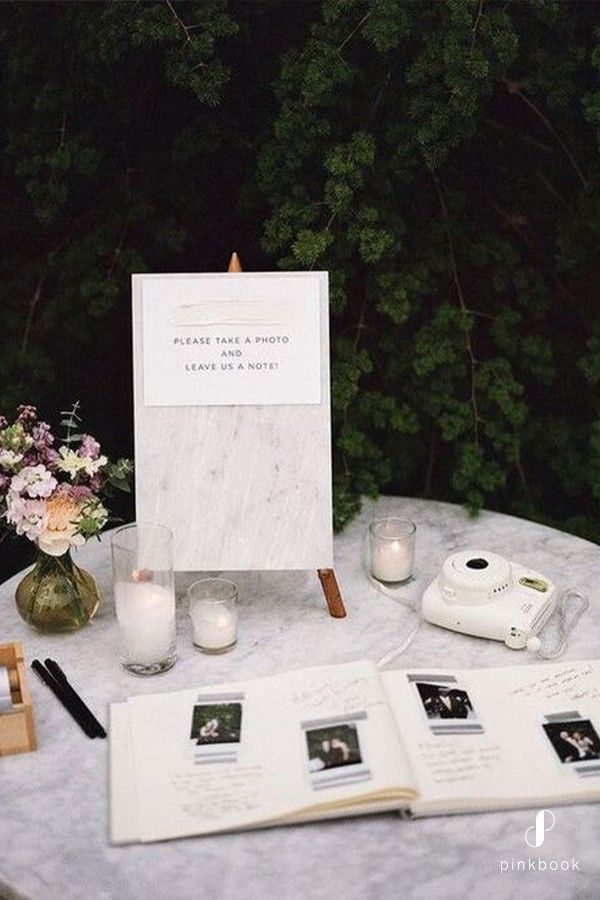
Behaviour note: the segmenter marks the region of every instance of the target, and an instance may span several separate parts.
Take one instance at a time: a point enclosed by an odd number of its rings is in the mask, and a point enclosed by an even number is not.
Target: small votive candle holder
[[[213,654],[223,653],[233,648],[237,642],[238,628],[238,590],[236,585],[229,580],[221,578],[204,578],[194,582],[188,589],[189,613],[192,624],[194,646],[204,653]]]
[[[391,517],[375,520],[370,524],[368,537],[369,545],[369,564],[372,577],[385,584],[396,584],[405,582],[411,579],[413,574],[414,564],[416,533],[416,526],[412,521]]]
[[[155,675],[170,669],[176,661],[176,606],[173,565],[173,534],[167,527],[151,524],[132,524],[119,529],[114,534],[111,541],[116,616],[119,627],[121,657],[124,668],[136,675]]]

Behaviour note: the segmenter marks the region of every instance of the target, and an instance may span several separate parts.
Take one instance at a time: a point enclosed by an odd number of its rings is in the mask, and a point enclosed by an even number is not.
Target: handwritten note
[[[600,697],[600,687],[597,674],[592,666],[588,664],[581,666],[570,664],[561,669],[539,677],[523,684],[509,692],[509,696],[552,700],[562,700],[575,701],[583,699],[594,699]]]
[[[312,716],[316,714],[331,714],[340,715],[366,709],[377,701],[382,702],[381,694],[372,678],[366,674],[341,680],[333,678],[324,678],[311,684],[306,684],[293,690],[291,696],[292,703],[302,715],[305,711]]]
[[[429,770],[429,774],[434,784],[453,784],[473,782],[490,772],[499,764],[501,755],[500,746],[493,743],[473,745],[460,744],[455,741],[442,739],[434,742],[421,742],[418,746],[421,763]]]
[[[172,776],[171,783],[181,812],[187,816],[207,821],[213,820],[218,821],[235,815],[242,817],[263,807],[268,793],[268,786],[265,781],[263,768],[259,764],[242,766],[230,765],[213,766],[182,771]]]

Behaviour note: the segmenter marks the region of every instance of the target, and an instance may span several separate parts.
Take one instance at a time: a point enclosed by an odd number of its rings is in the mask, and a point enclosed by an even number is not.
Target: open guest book
[[[245,682],[136,697],[111,706],[111,838],[114,843],[143,842],[393,810],[416,816],[600,800],[600,661],[467,670],[413,669],[379,672],[373,662],[363,662],[311,668]]]

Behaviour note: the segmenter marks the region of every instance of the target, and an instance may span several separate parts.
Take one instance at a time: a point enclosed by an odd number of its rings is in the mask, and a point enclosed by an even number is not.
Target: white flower
[[[7,521],[13,524],[18,535],[24,535],[31,540],[36,540],[42,531],[47,527],[49,515],[47,503],[42,500],[23,499],[17,495],[9,494],[7,498],[7,506],[6,517]]]
[[[74,451],[63,445],[59,450],[59,457],[56,464],[59,469],[69,474],[71,480],[74,480],[78,473],[85,469],[85,459],[81,457]]]
[[[14,451],[5,449],[0,451],[0,467],[11,470],[14,470],[23,458],[23,454],[15,453]]]
[[[20,472],[12,477],[9,490],[13,493],[20,495],[24,494],[30,498],[48,498],[53,492],[57,485],[57,481],[47,469],[41,464],[34,466],[27,466],[21,469]]]
[[[88,457],[84,457],[83,460],[85,464],[85,471],[87,475],[91,477],[95,475],[99,470],[107,464],[108,460],[105,455],[101,455],[98,459],[94,460]]]
[[[85,537],[79,533],[64,531],[53,531],[46,528],[39,536],[37,542],[40,549],[45,553],[52,556],[62,556],[73,546],[80,546],[86,543]]]
[[[106,465],[108,461],[106,456],[102,455],[95,460],[88,457],[81,457],[74,451],[63,445],[59,450],[59,458],[56,463],[59,469],[69,474],[71,480],[74,480],[79,472],[84,472],[87,476],[92,477],[97,473],[99,469]]]

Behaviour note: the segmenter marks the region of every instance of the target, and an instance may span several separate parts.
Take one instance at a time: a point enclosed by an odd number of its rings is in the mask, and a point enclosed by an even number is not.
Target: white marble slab
[[[0,758],[0,899],[17,897],[29,900],[186,900],[203,896],[220,900],[401,900],[465,900],[525,897],[532,900],[591,900],[597,898],[600,881],[600,806],[555,807],[556,824],[538,851],[526,846],[523,834],[535,821],[531,810],[402,821],[392,814],[142,846],[110,847],[108,843],[107,742],[87,740],[32,672],[31,679],[40,747],[35,754]],[[28,657],[56,657],[105,723],[108,704],[133,694],[172,690],[196,684],[245,679],[307,665],[370,658],[376,661],[399,644],[412,627],[415,614],[378,593],[362,576],[360,558],[364,530],[371,517],[396,514],[411,518],[418,523],[418,576],[406,596],[418,597],[450,550],[470,546],[492,549],[549,575],[561,588],[574,584],[589,593],[592,607],[565,658],[597,658],[600,654],[600,606],[597,593],[600,551],[597,546],[539,525],[489,512],[471,520],[460,508],[444,503],[386,498],[367,506],[361,517],[335,543],[335,565],[349,615],[341,621],[328,618],[315,574],[306,572],[236,574],[242,597],[239,645],[223,657],[207,657],[194,651],[183,598],[178,602],[180,661],[165,675],[143,680],[130,676],[118,666],[107,540],[86,546],[78,558],[96,573],[107,599],[92,625],[76,635],[43,637],[31,633],[16,614],[13,597],[18,578],[0,587],[0,640],[23,640]],[[531,663],[530,654],[422,624],[414,640],[395,666],[499,666]],[[579,859],[580,871],[500,871],[500,862],[530,858],[547,861]],[[180,594],[191,576],[180,577]]]
[[[145,406],[144,395],[142,276],[133,276],[133,301],[135,396],[136,512],[138,521],[155,521],[171,527],[175,536],[175,565],[177,570],[278,570],[328,568],[332,564],[332,545],[329,343],[327,273],[292,273],[296,282],[306,282],[307,290],[316,291],[320,316],[320,339],[321,381],[320,402],[306,405],[216,406]],[[217,276],[228,284],[239,284],[242,298],[247,284],[264,286],[257,272]],[[268,277],[279,292],[286,290],[286,274],[268,273]],[[189,280],[191,276],[172,276],[176,284],[178,279]]]

